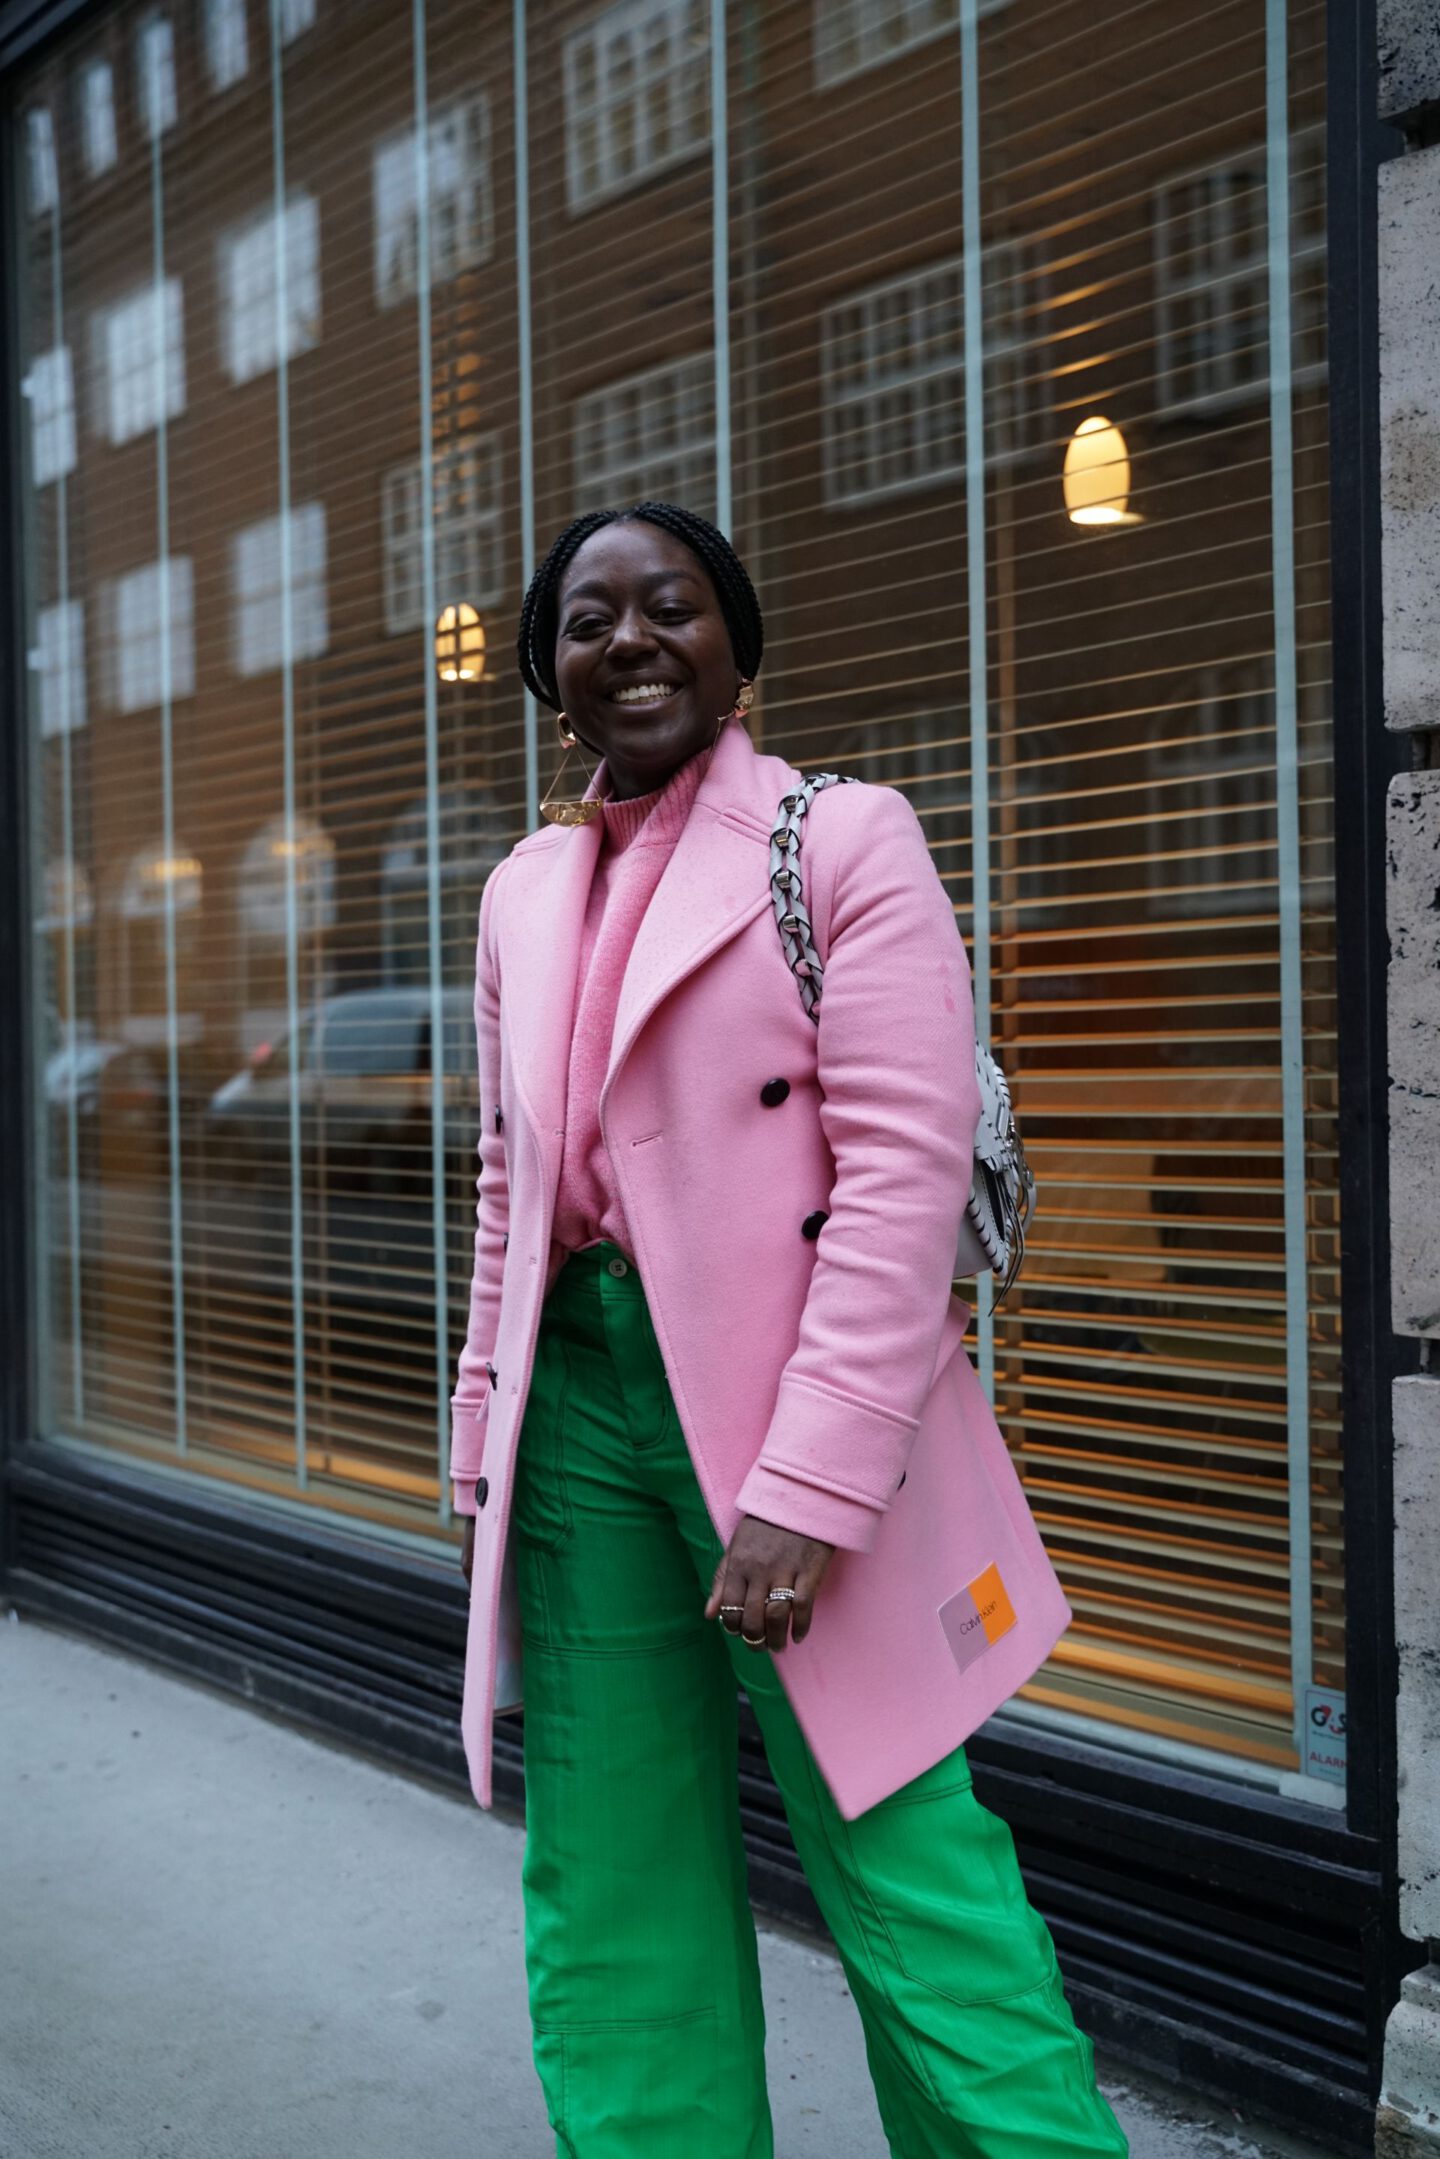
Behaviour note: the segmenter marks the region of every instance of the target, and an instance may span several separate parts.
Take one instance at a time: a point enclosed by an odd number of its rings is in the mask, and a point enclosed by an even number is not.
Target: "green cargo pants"
[[[768,1654],[746,1649],[701,1613],[722,1548],[691,1468],[638,1273],[615,1244],[600,1243],[567,1260],[544,1307],[519,1450],[512,1521],[525,1662],[526,1947],[535,2056],[559,2153],[570,2159],[772,2159],[760,1979],[738,1816],[736,1678],[752,1700],[804,1871],[837,1944],[861,2018],[881,2117],[895,2159],[1108,2159],[1129,2148],[1094,2080],[1091,2050],[1066,2004],[1048,1930],[1026,1899],[1008,1828],[976,1802],[962,1749],[854,1821],[842,1819],[818,1773]]]

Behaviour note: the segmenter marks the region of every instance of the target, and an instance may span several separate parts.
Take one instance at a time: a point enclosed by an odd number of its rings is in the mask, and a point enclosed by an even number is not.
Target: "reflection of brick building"
[[[812,0],[728,8],[722,65],[701,0],[528,9],[522,127],[512,9],[426,6],[419,54],[410,11],[325,0],[208,0],[193,10],[98,6],[21,61],[11,80],[28,194],[12,264],[28,403],[22,518],[36,782],[37,946],[48,1175],[43,1359],[52,1428],[100,1442],[115,1477],[183,1451],[201,1492],[279,1494],[391,1530],[442,1532],[444,1396],[466,1290],[475,1109],[461,1025],[480,889],[555,769],[548,715],[530,726],[509,653],[529,560],[576,508],[660,493],[722,516],[756,576],[769,633],[754,732],[787,755],[905,788],[925,822],[992,1007],[1046,1199],[1022,1293],[978,1342],[1078,1621],[993,1746],[1008,1779],[1128,1795],[1152,1825],[1149,1888],[1083,1887],[1043,1802],[1027,1801],[1078,1979],[1098,2003],[1141,2000],[1153,2051],[1177,2001],[1224,2001],[1201,2019],[1214,2076],[1237,2077],[1239,1975],[1272,1958],[1263,2090],[1359,2093],[1385,1975],[1358,1998],[1363,1894],[1282,1944],[1281,1908],[1324,1853],[1365,1877],[1384,1857],[1340,1826],[1333,1769],[1306,1759],[1309,1707],[1339,1716],[1345,1686],[1344,1583],[1366,1569],[1340,1494],[1340,1067],[1336,1015],[1323,10],[1236,0],[1200,13],[1013,0]],[[438,680],[430,649],[437,610],[463,601],[483,620],[491,662],[479,686]],[[1116,426],[1092,523],[1067,518],[1061,466],[1084,421]],[[1215,1911],[1199,1854],[1256,1836],[1257,1807],[1286,1854],[1262,1896],[1236,1861]],[[1361,1044],[1345,1084],[1355,1117],[1372,1079]],[[1289,368],[1270,346],[1276,305],[1290,311]],[[1174,1828],[1184,1778],[1212,1795]],[[1266,100],[1283,64],[1288,128]]]

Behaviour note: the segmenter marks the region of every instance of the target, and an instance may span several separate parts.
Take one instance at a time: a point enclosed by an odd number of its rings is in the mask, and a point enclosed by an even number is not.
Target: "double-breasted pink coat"
[[[738,717],[727,722],[628,958],[600,1108],[601,1127],[682,1430],[715,1527],[725,1541],[746,1512],[836,1544],[808,1638],[775,1660],[798,1720],[842,1814],[853,1817],[943,1758],[1035,1671],[1070,1619],[962,1341],[969,1313],[950,1287],[979,1111],[969,970],[959,929],[914,810],[902,793],[871,783],[826,790],[804,819],[801,872],[825,979],[817,1029],[781,949],[769,888],[769,836],[798,769],[757,749]],[[602,828],[598,821],[529,834],[488,878],[480,914],[475,1004],[482,1120],[473,1295],[453,1406],[451,1469],[459,1507],[477,1512],[462,1726],[475,1797],[490,1805],[492,1717],[523,1700],[523,1660],[506,1544],[511,1494],[543,1301],[556,1271],[549,1248],[563,1142],[569,1047],[582,920]],[[773,1079],[789,1082],[782,1101],[761,1098]]]

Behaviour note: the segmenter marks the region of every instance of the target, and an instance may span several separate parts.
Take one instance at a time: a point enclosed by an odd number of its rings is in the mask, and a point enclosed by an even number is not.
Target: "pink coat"
[[[725,1540],[748,1512],[836,1544],[809,1638],[776,1661],[797,1718],[842,1813],[850,1819],[942,1759],[1037,1669],[1071,1618],[964,1348],[968,1309],[950,1290],[978,1111],[969,969],[953,913],[911,804],[895,790],[865,783],[826,791],[804,820],[804,889],[826,973],[819,1029],[807,1015],[782,952],[769,893],[769,836],[780,797],[800,776],[729,720],[627,962],[600,1109],[602,1129],[682,1429],[715,1526]],[[475,1267],[468,1332],[454,1403],[451,1471],[462,1491],[480,1483],[461,1728],[476,1798],[490,1805],[492,1716],[521,1704],[518,1628],[506,1544],[511,1491],[543,1299],[555,1272],[549,1245],[562,1148],[574,982],[584,908],[600,834],[598,824],[544,828],[519,842],[487,882],[481,906],[476,998],[482,1121]],[[767,1106],[760,1090],[777,1077],[790,1083],[783,1102]],[[801,1225],[823,1211],[818,1238]]]

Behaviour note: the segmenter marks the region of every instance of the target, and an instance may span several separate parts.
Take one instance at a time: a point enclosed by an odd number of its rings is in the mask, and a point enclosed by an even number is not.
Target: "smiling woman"
[[[451,1465],[471,1593],[463,1729],[477,1799],[490,1803],[493,1710],[526,1710],[526,1955],[537,2064],[561,2148],[579,2159],[655,2159],[683,2148],[770,2158],[764,2031],[738,1803],[734,1679],[749,1692],[805,1870],[847,1965],[892,2150],[1104,2157],[1126,2150],[1064,1996],[1048,1929],[1027,1900],[1008,1829],[975,1800],[962,1741],[1046,1658],[1069,1615],[967,1357],[950,1280],[979,1107],[966,954],[915,812],[898,792],[859,782],[818,819],[808,866],[817,941],[826,954],[823,1022],[811,1022],[775,949],[763,864],[770,826],[800,772],[752,745],[743,721],[764,632],[749,577],[718,530],[674,505],[646,503],[582,520],[560,535],[526,597],[518,649],[525,680],[602,760],[577,815],[519,841],[485,887],[475,983],[482,1133],[472,1306],[455,1396]]]

